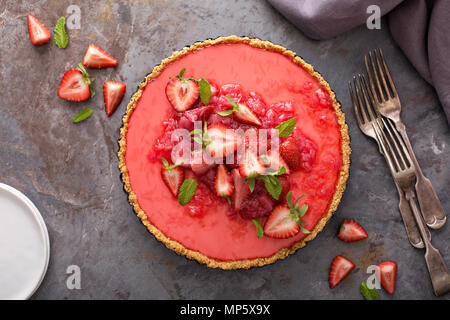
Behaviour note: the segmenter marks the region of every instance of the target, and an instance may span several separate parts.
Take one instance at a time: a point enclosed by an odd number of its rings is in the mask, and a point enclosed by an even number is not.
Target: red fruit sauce
[[[140,206],[146,213],[150,222],[168,237],[179,242],[187,248],[198,251],[211,258],[224,261],[267,257],[305,237],[302,232],[288,239],[257,238],[255,227],[250,218],[261,216],[261,203],[270,208],[272,199],[265,197],[263,184],[257,184],[259,199],[253,198],[245,204],[245,214],[237,215],[233,213],[227,201],[216,196],[213,192],[214,170],[198,178],[199,186],[193,199],[185,207],[181,206],[165,185],[159,173],[162,165],[160,160],[161,156],[170,159],[170,151],[176,143],[170,140],[172,131],[178,128],[192,129],[192,120],[206,120],[208,124],[221,123],[233,129],[252,127],[233,120],[233,116],[222,117],[215,113],[232,107],[224,96],[239,98],[250,107],[262,122],[262,128],[272,128],[294,116],[298,119],[294,134],[301,150],[300,169],[289,175],[290,189],[295,197],[308,193],[302,200],[310,205],[305,218],[304,228],[311,230],[327,212],[335,190],[342,164],[341,138],[339,125],[328,94],[311,75],[283,55],[243,44],[221,44],[202,49],[183,57],[167,66],[157,78],[148,83],[129,121],[127,141],[126,163],[129,173],[131,187],[136,195]],[[213,95],[207,107],[199,102],[184,114],[176,114],[166,97],[165,88],[170,77],[178,74],[182,68],[187,68],[184,77],[207,78],[213,86]],[[185,169],[187,177],[195,175],[189,169]]]

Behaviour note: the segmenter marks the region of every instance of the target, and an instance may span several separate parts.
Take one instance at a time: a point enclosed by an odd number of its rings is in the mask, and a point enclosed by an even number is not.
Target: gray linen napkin
[[[424,79],[434,86],[450,125],[450,0],[300,0],[267,0],[280,12],[310,38],[321,40],[334,37],[357,26],[365,23],[369,15],[365,12],[369,6],[375,4],[380,7],[382,15],[387,14],[390,29],[394,39],[414,66]]]

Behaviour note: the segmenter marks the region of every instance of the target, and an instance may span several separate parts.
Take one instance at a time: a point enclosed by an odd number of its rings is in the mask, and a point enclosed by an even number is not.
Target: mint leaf
[[[360,291],[363,296],[366,300],[379,300],[379,296],[375,288],[369,289],[366,283],[367,282],[362,282],[360,286]]]
[[[83,121],[89,118],[93,113],[93,109],[89,108],[86,108],[82,110],[75,115],[72,120],[73,123],[78,123]]]
[[[287,137],[291,134],[294,129],[296,125],[296,118],[295,117],[283,122],[274,128],[278,130],[280,138],[281,137]]]
[[[83,81],[84,82],[89,85],[90,89],[90,96],[91,98],[95,96],[95,91],[92,84],[95,79],[94,77],[89,76],[89,75],[84,67],[80,61],[77,69],[82,73],[82,77]]]
[[[185,205],[191,200],[194,195],[197,188],[198,184],[196,180],[192,178],[187,178],[189,179],[185,179],[180,188],[178,198],[179,203],[184,206]]]
[[[176,77],[180,79],[182,78],[186,70],[186,68],[182,68],[184,69],[181,69],[180,73]]]
[[[208,105],[211,97],[211,87],[208,81],[203,78],[201,78],[198,82],[200,94],[200,98],[202,102],[204,105]]]
[[[264,232],[259,220],[257,219],[252,219],[252,220],[255,225],[257,231],[257,235],[258,239],[262,237],[263,237],[264,233]]]
[[[65,25],[66,21],[64,16],[58,19],[58,20],[54,30],[54,40],[56,45],[60,48],[66,48],[68,44],[69,41],[68,36],[65,29]]]
[[[276,200],[278,200],[282,191],[282,187],[281,183],[277,177],[275,176],[270,175],[268,176],[262,176],[265,186],[266,189],[272,197]]]
[[[231,108],[223,111],[221,111],[218,112],[216,113],[222,116],[226,116],[230,115],[235,111]]]

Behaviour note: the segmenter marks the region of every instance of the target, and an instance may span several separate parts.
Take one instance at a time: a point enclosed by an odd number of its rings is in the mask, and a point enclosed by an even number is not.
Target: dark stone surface
[[[1,67],[0,86],[0,180],[24,192],[39,208],[48,226],[51,242],[51,261],[45,280],[33,299],[64,299],[103,298],[122,299],[201,298],[334,299],[339,298],[360,299],[359,283],[367,278],[366,267],[384,260],[396,260],[399,265],[397,288],[393,297],[380,290],[381,299],[434,299],[422,251],[415,249],[408,243],[397,207],[397,194],[387,169],[373,142],[362,135],[355,123],[346,84],[354,74],[363,70],[363,57],[371,48],[382,47],[391,67],[404,107],[403,117],[424,172],[432,181],[446,211],[450,213],[450,165],[450,141],[449,128],[433,89],[420,77],[394,43],[384,22],[381,30],[372,31],[361,27],[334,39],[320,42],[309,40],[264,1],[103,1],[81,2],[81,30],[69,30],[70,44],[65,50],[58,49],[53,42],[39,47],[32,46],[28,39],[26,15],[31,12],[49,26],[53,26],[72,1],[0,1],[0,63]],[[292,49],[317,68],[334,89],[347,117],[353,148],[350,180],[339,209],[318,238],[287,259],[265,267],[242,271],[212,270],[171,252],[149,234],[130,208],[119,177],[116,152],[122,113],[137,85],[152,68],[172,52],[198,40],[230,34],[258,37]],[[57,98],[56,91],[63,73],[82,59],[87,46],[92,40],[120,60],[117,68],[91,71],[98,94],[88,102],[70,103]],[[103,110],[102,82],[115,79],[125,81],[128,89],[123,102],[112,118],[107,118]],[[330,262],[336,254],[342,254],[356,263],[356,270],[337,288],[330,290],[327,281]],[[369,240],[347,245],[334,237],[343,218],[355,218],[368,230]],[[433,242],[450,266],[449,223],[442,230],[432,231]],[[82,290],[67,290],[66,285],[66,268],[73,264],[80,266],[82,275]],[[73,125],[71,119],[75,113],[88,106],[95,108],[94,116],[84,123]]]

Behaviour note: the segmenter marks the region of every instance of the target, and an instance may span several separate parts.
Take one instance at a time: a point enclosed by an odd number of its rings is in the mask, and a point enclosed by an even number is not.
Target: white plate
[[[28,299],[40,285],[45,275],[48,265],[50,253],[49,238],[47,229],[43,219],[38,210],[30,200],[23,194],[19,191],[7,185],[0,183],[0,299]]]

